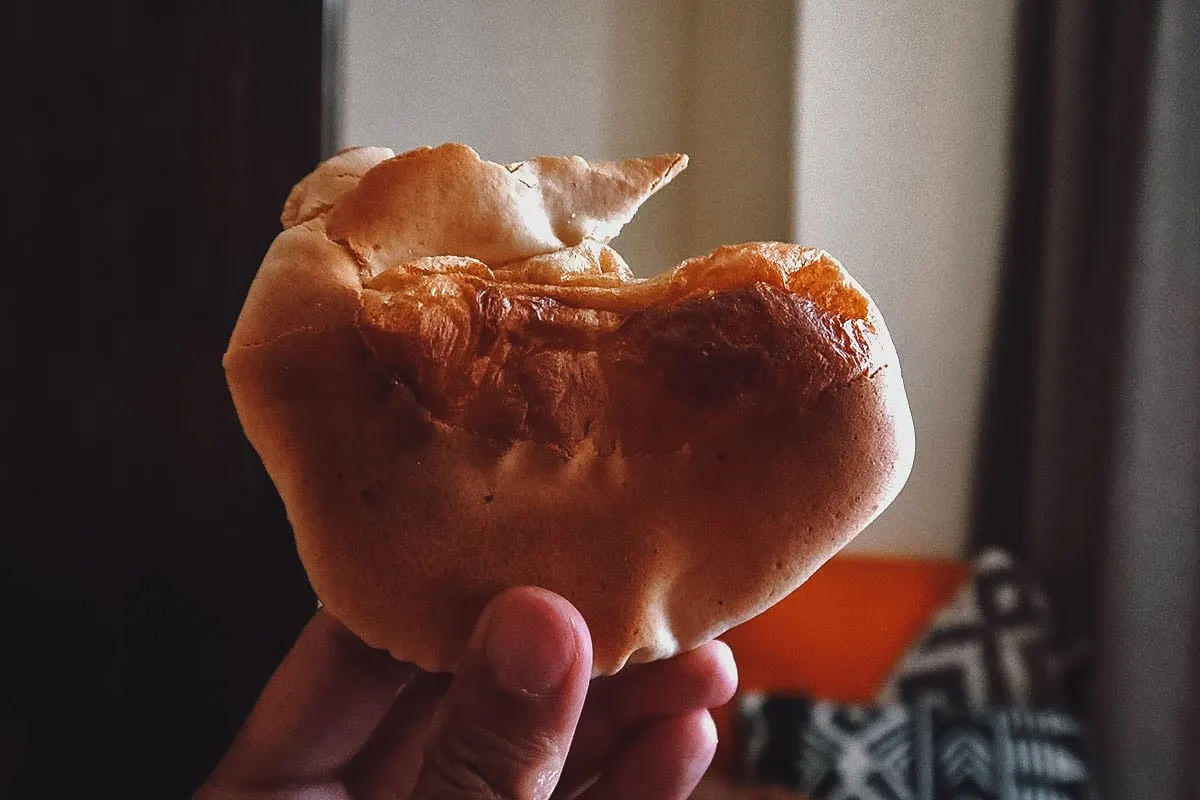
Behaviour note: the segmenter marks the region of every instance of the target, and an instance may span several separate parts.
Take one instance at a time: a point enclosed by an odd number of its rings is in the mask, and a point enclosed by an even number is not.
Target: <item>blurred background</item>
[[[240,3],[108,4],[67,14],[22,6],[12,28],[32,59],[15,65],[9,281],[4,293],[10,410],[5,416],[6,551],[1,597],[9,624],[0,690],[0,796],[51,797],[119,791],[128,796],[186,796],[212,766],[313,607],[279,500],[239,428],[225,389],[219,359],[289,188],[324,156],[357,143],[406,148],[461,140],[496,162],[546,153],[606,158],[686,151],[692,165],[623,231],[616,246],[641,276],[726,242],[779,239],[824,247],[840,259],[880,305],[900,353],[917,431],[917,464],[901,498],[848,548],[854,562],[979,572],[979,554],[999,547],[1045,600],[1063,709],[1086,726],[1088,768],[1104,797],[1200,798],[1200,141],[1200,9],[1185,0],[858,1],[593,0],[586,2],[365,0]],[[835,622],[799,618],[810,636]],[[790,631],[771,630],[783,650]]]

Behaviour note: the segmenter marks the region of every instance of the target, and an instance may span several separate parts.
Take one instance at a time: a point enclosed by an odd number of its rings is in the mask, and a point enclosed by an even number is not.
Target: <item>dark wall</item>
[[[248,2],[227,1],[189,4],[27,5],[10,13],[10,38],[21,58],[8,71],[18,96],[6,126],[16,141],[9,154],[4,290],[5,426],[2,606],[7,625],[0,690],[0,796],[187,796],[219,756],[260,688],[314,606],[277,495],[240,431],[223,379],[220,357],[254,271],[279,227],[278,214],[288,189],[320,159],[320,1]]]

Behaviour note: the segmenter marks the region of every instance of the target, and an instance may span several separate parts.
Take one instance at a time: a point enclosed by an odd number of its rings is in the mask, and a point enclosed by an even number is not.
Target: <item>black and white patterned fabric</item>
[[[1089,800],[1092,796],[1084,755],[1084,736],[1074,720],[1062,712],[1009,710],[985,712],[962,712],[931,705],[858,707],[792,696],[745,695],[740,703],[740,719],[746,758],[746,778],[752,783],[777,785],[809,795],[814,800]]]
[[[971,576],[952,602],[935,616],[929,628],[904,656],[875,699],[882,704],[934,704],[956,709],[1021,708],[1048,708],[1062,705],[1061,669],[1054,651],[1050,613],[1044,594],[1004,551],[989,550],[976,560]]]

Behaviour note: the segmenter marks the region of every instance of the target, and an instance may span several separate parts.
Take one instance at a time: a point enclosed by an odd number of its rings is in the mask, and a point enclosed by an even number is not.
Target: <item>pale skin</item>
[[[728,647],[716,641],[669,660],[626,668],[616,676],[591,680],[592,642],[584,619],[564,598],[544,590],[520,587],[501,594],[481,614],[456,676],[432,675],[369,648],[323,610],[314,616],[265,688],[230,749],[197,795],[196,799],[281,800],[520,798],[672,800],[689,796],[713,758],[717,737],[709,710],[730,700],[736,687],[736,669]]]

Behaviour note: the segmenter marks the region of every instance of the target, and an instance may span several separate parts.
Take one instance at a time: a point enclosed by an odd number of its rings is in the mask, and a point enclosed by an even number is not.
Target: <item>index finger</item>
[[[417,667],[396,661],[388,653],[370,648],[324,610],[318,610],[267,684],[235,740],[209,781],[224,786],[284,786],[330,778],[362,749],[408,681],[418,673]]]

